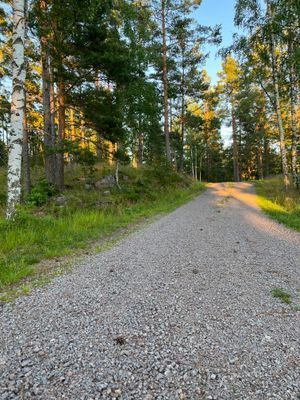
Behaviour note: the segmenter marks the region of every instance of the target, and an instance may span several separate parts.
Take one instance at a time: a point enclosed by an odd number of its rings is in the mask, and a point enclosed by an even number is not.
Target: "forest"
[[[234,36],[231,48],[221,48],[221,27],[200,25],[193,17],[194,10],[201,6],[201,1],[180,0],[126,1],[70,0],[66,3],[56,0],[2,2],[0,15],[1,39],[0,55],[1,59],[0,160],[2,167],[8,168],[8,216],[14,215],[16,204],[29,195],[32,185],[30,173],[32,168],[43,169],[45,182],[61,192],[65,189],[64,170],[76,164],[92,171],[97,163],[130,164],[136,168],[148,165],[167,165],[176,171],[189,173],[195,179],[208,182],[257,179],[281,173],[290,181],[290,174],[296,184],[299,165],[299,74],[300,65],[299,44],[299,4],[298,0],[237,1],[235,23],[244,34]],[[207,44],[219,46],[224,58],[217,85],[212,85],[205,67],[205,48]],[[232,128],[232,142],[225,146],[221,134],[222,124]],[[9,91],[11,80],[14,89]]]

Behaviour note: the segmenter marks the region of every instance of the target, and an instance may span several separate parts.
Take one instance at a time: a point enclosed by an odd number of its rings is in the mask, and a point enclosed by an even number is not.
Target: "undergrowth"
[[[89,245],[93,240],[97,240],[112,234],[116,230],[156,214],[169,212],[190,199],[202,190],[204,186],[196,183],[186,176],[180,175],[167,168],[147,168],[135,169],[127,167],[122,167],[120,173],[120,187],[97,189],[94,184],[106,175],[114,173],[111,166],[98,166],[92,176],[82,176],[82,168],[71,168],[66,171],[66,189],[62,196],[51,191],[41,180],[40,171],[32,172],[35,178],[32,194],[28,198],[26,203],[19,209],[15,221],[11,222],[6,221],[4,217],[0,218],[0,290],[29,276],[35,274],[37,263],[42,260],[71,254]],[[0,175],[0,202],[3,212],[5,205],[4,171]],[[59,197],[63,196],[63,201],[58,203]]]
[[[274,177],[268,179],[262,180],[256,183],[256,190],[259,197],[259,204],[262,209],[266,213],[272,218],[300,232],[300,191],[291,186],[286,191],[282,177]]]

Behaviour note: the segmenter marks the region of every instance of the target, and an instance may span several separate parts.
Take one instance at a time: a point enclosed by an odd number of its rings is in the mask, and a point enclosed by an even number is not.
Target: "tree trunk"
[[[264,175],[265,177],[269,176],[270,172],[270,147],[268,138],[265,135],[264,138],[264,155],[263,160],[264,158]]]
[[[7,185],[7,208],[6,215],[8,219],[13,218],[16,211],[16,206],[20,203],[21,197],[21,177],[22,153],[24,130],[25,100],[25,88],[24,86],[26,75],[24,52],[26,31],[26,19],[25,21],[26,12],[25,7],[26,5],[24,0],[13,0],[13,32],[12,43],[13,59],[12,68],[12,86],[11,115],[11,128],[9,146]]]
[[[161,7],[162,29],[162,59],[163,69],[162,73],[163,81],[164,103],[164,130],[166,149],[166,153],[167,161],[171,163],[171,150],[170,146],[169,127],[169,121],[168,98],[168,88],[167,57],[166,34],[165,12],[166,4],[166,0],[161,0]]]
[[[55,160],[54,145],[52,131],[51,101],[51,90],[50,67],[50,60],[47,45],[47,39],[44,35],[41,38],[41,48],[42,70],[43,103],[44,125],[44,141],[45,163],[45,174],[47,182],[53,184],[55,183]],[[40,1],[40,7],[44,10],[46,6],[44,1]]]
[[[296,187],[298,184],[298,180],[297,159],[298,155],[297,154],[297,148],[299,139],[297,129],[297,123],[296,114],[297,110],[295,90],[296,83],[294,67],[293,65],[290,65],[290,108],[291,120],[292,142],[291,154],[292,156],[292,169],[293,181]],[[289,52],[293,51],[292,50],[292,45],[290,42],[289,47]]]
[[[141,167],[143,163],[144,147],[144,136],[142,130],[142,116],[140,111],[139,110],[138,123],[138,138],[137,159],[137,163],[139,167]]]
[[[286,147],[285,134],[282,118],[280,99],[279,85],[278,83],[277,64],[275,43],[273,34],[271,34],[270,42],[271,54],[272,76],[273,83],[274,87],[275,101],[275,107],[278,125],[279,130],[280,144],[281,155],[282,163],[282,171],[284,175],[284,181],[286,188],[289,184],[288,173],[288,167]],[[268,4],[268,14],[272,17],[272,12],[271,7],[269,2]]]
[[[83,114],[81,112],[80,115],[80,144],[82,148],[86,147],[85,132],[85,123],[83,118]]]
[[[182,172],[184,168],[184,143],[185,127],[185,123],[184,119],[185,115],[185,92],[184,88],[185,84],[185,71],[184,56],[184,52],[182,52],[182,69],[181,90],[181,144],[180,165],[180,171]]]
[[[50,101],[51,121],[51,145],[54,149],[55,146],[56,138],[55,119],[56,111],[55,99],[55,95],[54,80],[52,66],[50,62]],[[53,156],[54,162],[54,168],[55,170],[56,163],[56,159],[55,155]]]
[[[65,132],[65,88],[64,84],[62,80],[58,84],[58,93],[57,91],[58,97],[58,127],[57,146],[58,150],[56,156],[56,185],[59,190],[62,191],[64,190],[64,147],[63,143]]]
[[[197,153],[197,149],[195,146],[195,179],[198,180],[198,173],[197,169],[198,171],[198,166]]]
[[[257,165],[258,177],[259,179],[263,179],[264,178],[263,171],[263,154],[262,149],[260,144],[258,144],[257,147]]]
[[[203,156],[201,154],[200,158],[199,171],[199,181],[202,182],[202,160]]]
[[[193,179],[194,177],[194,164],[193,160],[192,145],[190,148],[191,165],[191,172]]]
[[[121,190],[121,188],[119,184],[119,160],[116,160],[116,167],[115,176],[116,186],[119,187],[117,188]]]
[[[144,146],[143,141],[144,143],[143,136],[142,132],[139,132],[138,139],[138,165],[141,166],[142,166],[143,162],[143,158]]]
[[[70,111],[70,128],[71,134],[70,136],[72,144],[75,142],[76,138],[76,134],[75,119],[75,115],[74,110],[71,106]]]
[[[102,137],[98,132],[96,135],[97,139],[96,148],[97,157],[97,161],[100,162],[103,160],[103,141]]]
[[[234,179],[235,183],[240,181],[239,160],[238,138],[237,126],[236,121],[234,100],[232,99],[231,115],[232,117],[232,127],[233,147],[233,163],[234,175]]]
[[[25,96],[25,105],[24,122],[24,126],[23,147],[23,166],[24,170],[25,192],[27,194],[29,194],[31,189],[31,182],[30,169],[29,148],[29,135],[27,123],[26,106],[26,94]]]
[[[272,55],[272,68],[273,72],[272,73],[275,93],[276,105],[276,112],[279,131],[280,137],[280,146],[282,162],[282,170],[284,175],[285,183],[286,187],[288,184],[288,164],[287,160],[286,147],[284,127],[283,125],[281,109],[280,100],[279,88],[275,66],[276,66],[275,59],[275,51],[273,48]]]

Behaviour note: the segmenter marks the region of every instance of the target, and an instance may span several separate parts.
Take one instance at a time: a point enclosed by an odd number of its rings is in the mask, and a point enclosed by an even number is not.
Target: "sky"
[[[202,0],[202,4],[196,11],[194,16],[199,24],[211,26],[218,25],[222,25],[222,43],[220,47],[214,46],[210,46],[206,49],[210,54],[207,60],[205,68],[211,78],[212,84],[216,84],[218,80],[218,77],[217,73],[221,70],[222,59],[217,54],[218,50],[223,47],[226,47],[232,44],[232,39],[233,33],[237,31],[234,25],[234,9],[236,0]],[[231,127],[226,127],[225,122],[221,128],[221,135],[224,142],[225,146],[229,146],[231,141],[232,133]]]
[[[202,3],[195,13],[195,18],[199,24],[204,25],[212,26],[221,24],[222,28],[222,43],[220,47],[226,47],[232,44],[232,34],[237,31],[234,25],[234,12],[235,0],[202,0]],[[221,68],[222,59],[216,55],[219,49],[217,46],[211,46],[207,49],[210,51],[210,55],[207,61],[206,66],[207,71],[212,80],[212,84],[214,84],[218,81],[217,73]]]

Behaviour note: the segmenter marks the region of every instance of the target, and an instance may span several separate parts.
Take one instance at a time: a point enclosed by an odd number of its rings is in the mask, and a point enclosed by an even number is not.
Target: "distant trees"
[[[259,87],[265,97],[267,103],[266,112],[272,112],[276,119],[280,148],[282,171],[285,177],[285,184],[289,184],[288,173],[292,172],[296,184],[298,178],[299,168],[299,117],[297,113],[299,109],[299,49],[300,40],[299,9],[298,2],[293,0],[266,0],[263,8],[260,1],[254,0],[247,1],[237,0],[235,20],[236,24],[248,31],[248,36],[237,39],[233,47],[244,65],[251,69],[252,85]]]
[[[225,99],[230,108],[230,115],[232,130],[232,139],[233,143],[232,147],[233,157],[233,173],[235,182],[239,182],[241,178],[240,172],[239,159],[239,150],[238,133],[237,118],[236,114],[237,110],[237,95],[239,91],[240,77],[241,77],[240,70],[239,66],[235,59],[229,55],[223,63],[223,68],[220,74],[219,90],[225,95]]]

